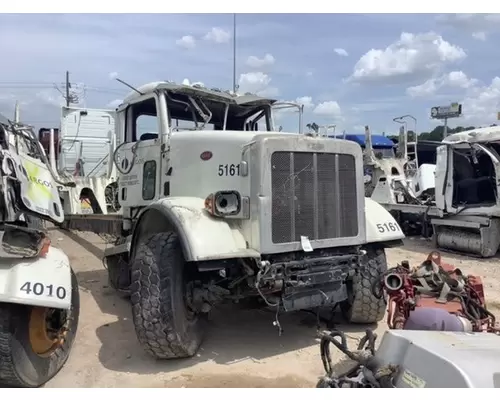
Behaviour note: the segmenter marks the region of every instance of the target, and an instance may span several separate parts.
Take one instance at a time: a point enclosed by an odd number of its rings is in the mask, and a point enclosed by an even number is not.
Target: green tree
[[[444,125],[440,125],[435,127],[432,131],[428,132],[422,132],[418,137],[419,140],[424,140],[439,141],[443,140],[444,129]],[[476,129],[474,126],[462,127],[464,126],[459,126],[455,128],[447,128],[447,135],[452,135],[450,134],[458,133],[463,131]]]

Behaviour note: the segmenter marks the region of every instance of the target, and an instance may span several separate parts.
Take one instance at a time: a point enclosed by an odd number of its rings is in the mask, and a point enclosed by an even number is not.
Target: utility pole
[[[15,104],[14,118],[14,122],[16,123],[20,123],[20,110],[19,103],[17,100]]]
[[[237,88],[236,79],[236,13],[234,13],[233,16],[233,93],[237,94],[236,93]]]
[[[66,102],[66,106],[69,107],[70,105],[70,88],[71,86],[69,80],[69,71],[66,71],[66,85],[65,83],[66,91],[66,97],[65,95]]]

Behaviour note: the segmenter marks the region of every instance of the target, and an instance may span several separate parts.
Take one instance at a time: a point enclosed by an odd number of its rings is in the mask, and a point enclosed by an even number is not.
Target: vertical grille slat
[[[355,161],[353,155],[343,154],[303,152],[274,152],[271,157],[272,211],[272,241],[276,244],[300,241],[300,236],[307,236],[312,240],[332,239],[344,237],[352,237],[358,235],[358,221]]]
[[[312,153],[292,153],[294,157],[294,172],[292,178],[295,184],[294,202],[295,210],[294,216],[295,222],[295,236],[293,241],[299,241],[301,236],[313,237],[314,233],[313,221],[314,217],[313,190],[314,175],[313,166],[313,160]]]

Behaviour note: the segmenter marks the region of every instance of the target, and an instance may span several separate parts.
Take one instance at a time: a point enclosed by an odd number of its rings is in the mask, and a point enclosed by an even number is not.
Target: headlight
[[[205,200],[205,208],[211,215],[218,216],[231,216],[239,214],[241,210],[241,197],[239,193],[235,191],[221,191],[214,193],[210,194]]]

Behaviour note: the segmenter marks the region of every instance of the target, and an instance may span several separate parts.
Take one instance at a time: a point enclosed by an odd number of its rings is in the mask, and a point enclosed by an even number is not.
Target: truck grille
[[[307,236],[310,240],[317,239],[329,239],[358,236],[358,219],[355,159],[352,155],[344,154],[300,152],[274,152],[271,157],[272,209],[272,240],[275,244],[301,241],[300,236]]]

